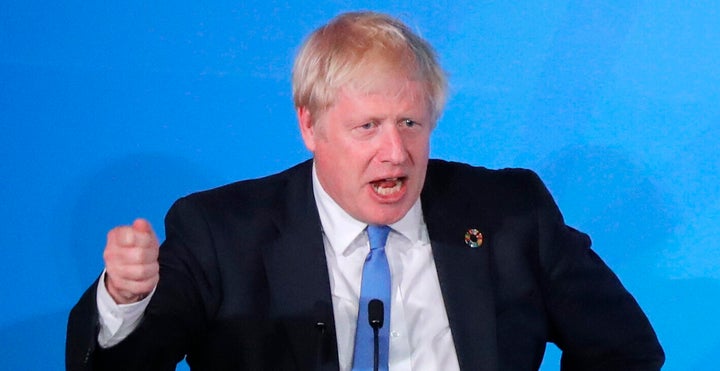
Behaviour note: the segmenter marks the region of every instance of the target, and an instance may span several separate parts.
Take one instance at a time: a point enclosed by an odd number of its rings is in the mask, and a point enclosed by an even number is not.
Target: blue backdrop
[[[67,311],[101,271],[105,233],[110,227],[144,215],[158,228],[171,201],[189,192],[278,171],[309,157],[297,131],[290,93],[289,77],[293,55],[305,35],[342,10],[365,9],[385,11],[400,17],[435,46],[451,80],[451,98],[432,140],[432,156],[492,167],[528,167],[537,171],[551,189],[570,224],[593,235],[595,250],[610,264],[646,310],[668,355],[666,370],[712,370],[720,361],[720,232],[720,1],[518,1],[438,0],[416,3],[405,1],[321,1],[312,6],[306,1],[136,1],[114,2],[7,0],[0,3],[0,198],[2,233],[0,332],[0,368],[12,370],[62,370]],[[550,348],[542,370],[558,370],[558,351]]]

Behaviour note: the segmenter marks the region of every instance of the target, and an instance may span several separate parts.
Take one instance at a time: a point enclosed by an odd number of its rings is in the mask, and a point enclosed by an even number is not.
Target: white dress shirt
[[[390,349],[389,354],[390,371],[416,370],[459,370],[458,362],[435,266],[428,234],[423,218],[420,200],[418,200],[404,217],[392,225],[385,248],[392,278],[391,287]],[[370,249],[365,224],[351,217],[326,193],[320,184],[313,167],[313,189],[323,229],[323,237],[330,281],[337,337],[340,371],[351,370],[352,364],[363,264]]]
[[[389,362],[391,371],[428,370],[460,370],[439,283],[426,226],[423,219],[421,204],[419,199],[404,217],[392,225],[385,248],[391,272],[391,317]],[[351,217],[325,192],[319,182],[313,166],[313,182],[314,194],[323,230],[323,239],[329,274],[337,339],[340,371],[352,370],[353,355],[363,263],[369,251],[369,243],[365,229],[367,225]],[[101,327],[98,339],[100,346],[107,347],[117,344],[130,334],[139,323],[152,295],[137,303],[117,306],[104,286],[104,272],[96,294]]]

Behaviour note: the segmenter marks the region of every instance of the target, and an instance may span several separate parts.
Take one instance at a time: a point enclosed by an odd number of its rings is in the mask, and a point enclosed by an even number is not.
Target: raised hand
[[[106,246],[103,255],[106,269],[105,284],[108,292],[117,304],[127,304],[139,301],[150,294],[159,281],[159,265],[158,261],[159,245],[158,240],[149,222],[143,219],[136,219],[131,226],[121,226],[114,228],[108,232]]]

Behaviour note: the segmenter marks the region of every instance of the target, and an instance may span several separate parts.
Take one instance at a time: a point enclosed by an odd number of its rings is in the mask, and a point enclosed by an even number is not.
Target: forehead
[[[386,94],[395,91],[416,87],[422,90],[430,90],[427,81],[423,84],[418,83],[425,80],[419,72],[414,60],[406,53],[399,54],[398,56],[384,55],[379,51],[366,52],[362,61],[350,68],[341,76],[335,80],[335,90],[340,90],[344,88],[349,88],[359,92],[376,94],[381,93]]]
[[[409,115],[418,120],[422,119],[431,112],[427,93],[422,83],[416,81],[400,78],[387,78],[385,79],[375,79],[371,82],[363,81],[349,84],[338,90],[333,103],[329,108],[330,111],[341,111],[346,114],[352,111],[358,115]]]

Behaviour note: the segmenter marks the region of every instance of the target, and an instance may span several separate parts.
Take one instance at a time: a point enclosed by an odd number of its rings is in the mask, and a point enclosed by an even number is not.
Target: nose
[[[405,142],[403,137],[397,126],[393,125],[387,125],[380,133],[381,138],[380,139],[379,158],[381,162],[387,162],[393,164],[399,164],[403,163],[407,160],[408,156],[405,146]]]

